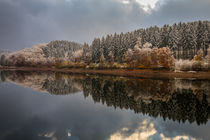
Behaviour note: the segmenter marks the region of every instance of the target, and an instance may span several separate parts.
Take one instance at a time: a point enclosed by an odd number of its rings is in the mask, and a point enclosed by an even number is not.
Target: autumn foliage
[[[192,60],[176,60],[168,46],[162,47],[152,46],[152,44],[147,42],[142,45],[142,41],[140,37],[139,37],[132,47],[126,49],[123,54],[123,60],[121,61],[117,55],[116,57],[116,52],[112,51],[109,47],[101,53],[94,54],[90,46],[86,43],[79,49],[71,48],[71,42],[68,46],[68,42],[61,41],[62,46],[67,44],[68,47],[61,49],[57,49],[59,45],[60,41],[51,42],[51,49],[55,49],[51,53],[49,50],[49,44],[41,44],[29,49],[24,49],[18,52],[15,52],[8,55],[7,56],[3,55],[0,58],[0,64],[3,66],[29,67],[44,67],[67,68],[75,68],[98,69],[162,69],[182,71],[191,71],[210,70],[210,46],[206,56],[204,56],[203,50],[199,50]],[[98,60],[93,61],[93,56]],[[56,54],[56,49],[59,53],[59,55]]]
[[[181,60],[181,59],[177,61],[176,62],[175,66],[175,70],[182,71],[209,71],[210,69],[210,47],[208,48],[208,52],[206,56],[207,57],[204,57],[203,52],[204,51],[200,49],[197,54],[196,54],[192,60]]]
[[[124,56],[126,61],[128,65],[128,67],[137,68],[164,68],[169,69],[173,68],[174,64],[175,64],[175,60],[172,54],[172,53],[168,47],[159,48],[159,49],[156,47],[152,48],[152,45],[149,43],[144,44],[143,47],[137,40],[137,44],[135,45],[133,50],[129,49],[127,51]],[[141,39],[137,39],[139,40]]]

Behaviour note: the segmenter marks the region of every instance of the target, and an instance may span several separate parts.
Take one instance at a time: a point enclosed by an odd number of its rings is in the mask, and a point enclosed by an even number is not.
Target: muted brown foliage
[[[164,47],[159,49],[158,48],[158,52],[159,64],[165,68],[170,68],[175,65],[175,60],[172,54],[170,49],[168,47]]]
[[[203,59],[203,51],[200,49],[197,54],[197,55],[194,56],[193,60],[196,61],[202,61]]]

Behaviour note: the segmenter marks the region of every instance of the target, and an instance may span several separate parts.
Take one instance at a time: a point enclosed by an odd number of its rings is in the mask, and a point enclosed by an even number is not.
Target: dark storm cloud
[[[172,24],[175,22],[186,22],[198,20],[208,20],[210,19],[210,15],[207,13],[210,13],[210,1],[208,0],[183,0],[167,0],[166,3],[157,8],[157,11],[155,11],[149,16],[148,17],[146,24],[150,21],[153,24],[161,25],[166,24]]]
[[[135,0],[130,0],[130,3],[126,5],[119,0],[105,0],[107,1],[99,0],[44,0],[0,0],[0,45],[2,49],[16,50],[31,46],[40,42],[49,42],[50,40],[61,39],[80,42],[91,42],[94,37],[100,37],[109,33],[120,32],[125,32],[144,27],[155,25],[171,24],[175,22],[183,21],[204,20],[210,20],[209,10],[210,4],[209,0],[198,0],[200,1],[192,0],[163,0],[158,3],[156,9],[153,9],[150,13],[146,13]]]
[[[0,48],[7,48],[7,47],[15,45],[15,42],[18,43],[18,39],[19,41],[21,38],[21,36],[19,36],[21,33],[22,28],[21,21],[22,23],[21,15],[18,8],[6,2],[2,1],[0,1]],[[14,42],[11,42],[11,38],[14,41]]]

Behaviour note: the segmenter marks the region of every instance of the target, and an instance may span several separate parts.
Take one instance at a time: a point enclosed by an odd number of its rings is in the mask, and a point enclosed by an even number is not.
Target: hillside
[[[138,38],[141,38],[141,44],[144,44],[148,42],[151,43],[152,47],[156,47],[160,48],[168,46],[171,51],[173,52],[173,56],[177,59],[192,59],[197,53],[201,49],[204,51],[204,57],[207,53],[208,46],[210,43],[210,21],[194,21],[196,22],[181,23],[175,23],[171,26],[169,25],[165,25],[162,27],[155,26],[144,29],[140,29],[130,32],[118,34],[110,35],[105,36],[101,38],[95,38],[92,43],[91,47],[93,51],[92,61],[96,62],[99,61],[100,55],[101,57],[102,53],[107,61],[109,58],[109,52],[112,52],[114,57],[114,61],[119,63],[123,63],[125,62],[123,54],[129,49],[133,49],[136,43]]]
[[[1,65],[6,66],[50,66],[54,65],[56,58],[59,58],[61,60],[69,60],[73,59],[73,56],[75,52],[82,49],[83,46],[81,44],[73,42],[63,41],[51,41],[51,42],[44,44],[40,44],[36,45],[31,48],[26,48],[22,50],[15,52],[7,54],[3,54],[1,57]]]

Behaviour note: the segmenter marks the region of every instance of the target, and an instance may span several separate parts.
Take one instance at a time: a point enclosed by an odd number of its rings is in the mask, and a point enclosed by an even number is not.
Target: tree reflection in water
[[[83,91],[84,97],[91,96],[95,102],[99,102],[108,106],[112,106],[116,108],[127,109],[132,109],[135,113],[139,113],[148,114],[149,116],[156,117],[160,116],[165,119],[167,118],[171,120],[180,122],[184,122],[188,120],[190,123],[195,122],[199,125],[207,122],[210,116],[210,81],[206,80],[197,80],[193,79],[189,80],[175,79],[145,79],[122,77],[109,76],[89,75],[75,75],[66,73],[44,72],[34,72],[12,71],[1,71],[1,80],[2,82],[6,81],[15,83],[21,85],[25,87],[29,87],[40,91],[49,93],[55,95],[65,95],[80,92],[78,91]]]

